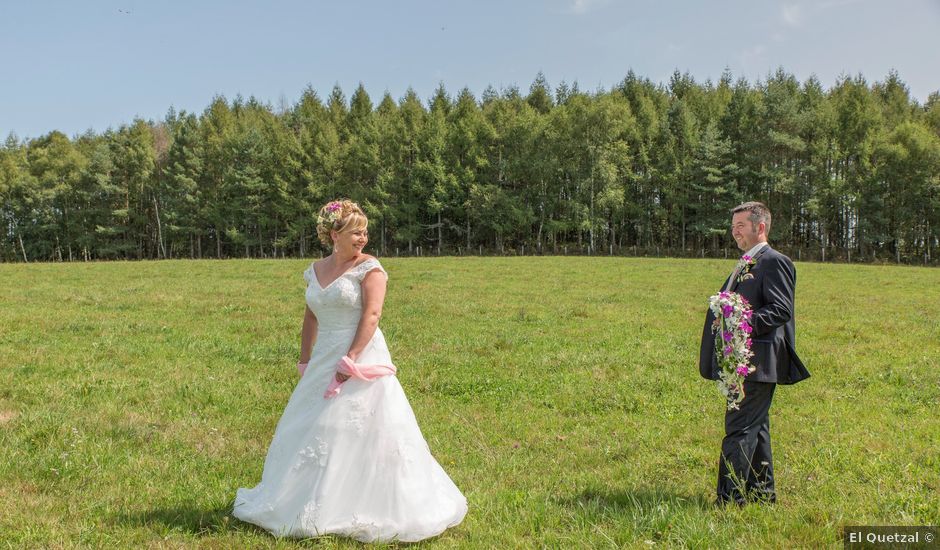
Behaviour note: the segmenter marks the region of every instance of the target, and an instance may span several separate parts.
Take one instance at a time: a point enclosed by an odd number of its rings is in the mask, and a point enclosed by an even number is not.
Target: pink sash
[[[336,369],[336,373],[346,375],[350,377],[365,381],[370,381],[383,376],[392,375],[396,374],[397,370],[395,366],[390,364],[386,365],[380,364],[359,364],[352,361],[348,356],[344,356],[337,365]],[[331,398],[337,395],[341,389],[341,385],[346,381],[340,382],[334,375],[324,395],[324,398]]]

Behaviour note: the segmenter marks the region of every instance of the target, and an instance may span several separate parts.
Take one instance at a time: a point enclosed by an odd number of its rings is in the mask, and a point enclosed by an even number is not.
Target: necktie
[[[728,292],[734,284],[735,280],[740,272],[741,264],[739,259],[738,265],[737,263],[732,273],[731,277],[730,277],[726,286],[723,290]]]

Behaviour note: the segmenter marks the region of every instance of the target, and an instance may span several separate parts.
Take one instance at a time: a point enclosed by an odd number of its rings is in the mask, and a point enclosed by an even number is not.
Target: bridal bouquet
[[[744,399],[744,378],[756,369],[748,363],[752,356],[750,335],[752,331],[750,323],[752,311],[746,299],[739,294],[732,292],[721,292],[709,298],[710,308],[716,318],[712,326],[712,331],[715,336],[715,349],[720,370],[718,383],[719,391],[726,397],[728,410],[740,409],[738,404]]]

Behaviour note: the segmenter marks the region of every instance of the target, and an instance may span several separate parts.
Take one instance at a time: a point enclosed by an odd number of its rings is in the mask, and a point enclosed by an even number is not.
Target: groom
[[[767,238],[771,225],[771,212],[760,202],[745,202],[732,210],[732,234],[738,246],[752,262],[740,262],[721,290],[739,293],[750,303],[753,313],[750,323],[752,327],[751,364],[756,370],[747,376],[744,383],[745,396],[738,410],[727,410],[725,417],[725,435],[722,445],[717,490],[717,505],[733,502],[744,505],[749,499],[776,502],[769,428],[769,411],[776,384],[793,384],[811,376],[795,352],[794,295],[796,283],[796,272],[791,259],[769,247]],[[700,349],[700,374],[707,379],[719,380],[719,373],[712,327],[714,316],[710,310],[706,317]]]

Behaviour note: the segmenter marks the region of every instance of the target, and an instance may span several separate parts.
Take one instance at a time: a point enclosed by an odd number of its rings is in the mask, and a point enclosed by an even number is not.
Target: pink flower
[[[749,349],[751,347],[752,343],[752,339],[750,338],[749,337],[746,341],[746,345]]]
[[[751,319],[753,311],[749,309],[747,310],[745,310],[743,314],[744,319],[748,320],[749,321]]]
[[[752,257],[746,254],[741,257],[742,262],[743,261],[746,262],[746,263],[751,261]]]
[[[747,376],[748,373],[749,375],[749,370],[747,366],[742,364],[737,367],[736,372],[741,376]]]
[[[723,338],[726,342],[730,342],[733,338],[733,334],[729,331],[724,331],[722,334]]]
[[[327,206],[327,210],[330,212],[335,212],[335,211],[340,209],[342,205],[338,202],[332,202]]]
[[[743,331],[748,334],[751,334],[753,329],[752,328],[747,322],[742,322],[739,326],[739,328]]]
[[[727,299],[730,295],[728,292],[724,291],[723,291],[719,293],[719,298],[723,299]]]
[[[730,346],[726,346],[723,351],[724,355],[727,356],[731,355],[733,351],[733,348]]]
[[[722,306],[722,311],[725,318],[730,317],[733,312],[733,307],[729,305],[724,305],[726,306]]]

